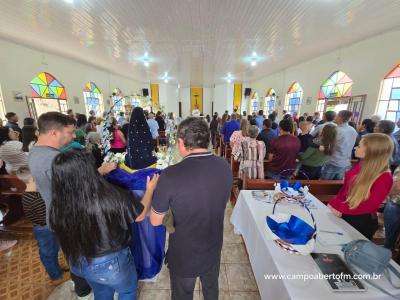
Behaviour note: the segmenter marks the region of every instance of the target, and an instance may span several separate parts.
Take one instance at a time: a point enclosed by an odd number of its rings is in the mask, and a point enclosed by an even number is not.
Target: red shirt
[[[298,138],[294,136],[289,134],[285,134],[280,136],[272,141],[269,151],[273,156],[272,161],[268,163],[268,171],[278,174],[285,170],[290,169],[294,169],[296,165],[296,159],[300,149],[301,144]]]
[[[352,184],[352,180],[354,180],[354,177],[358,175],[362,167],[362,163],[358,163],[349,171],[345,174],[344,183],[342,187],[335,198],[329,201],[329,204],[334,208],[339,211],[343,214],[350,215],[358,215],[363,214],[376,213],[379,207],[389,193],[392,186],[393,181],[392,176],[390,172],[386,172],[380,175],[371,186],[370,196],[357,207],[353,209],[350,209],[348,203],[345,202],[349,188]]]

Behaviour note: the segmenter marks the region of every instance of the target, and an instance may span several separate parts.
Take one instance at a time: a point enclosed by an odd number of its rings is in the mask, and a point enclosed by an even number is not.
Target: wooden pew
[[[6,213],[1,224],[4,226],[10,225],[20,219],[23,215],[23,211],[21,197],[26,187],[25,183],[19,180],[16,176],[8,175],[0,175],[0,204]]]
[[[288,180],[292,183],[297,181],[301,182],[303,186],[306,185],[309,187],[310,192],[322,202],[327,202],[331,199],[336,196],[343,184],[343,182],[339,180]],[[243,190],[274,190],[274,184],[281,180],[267,179],[251,179],[245,178],[243,181]]]

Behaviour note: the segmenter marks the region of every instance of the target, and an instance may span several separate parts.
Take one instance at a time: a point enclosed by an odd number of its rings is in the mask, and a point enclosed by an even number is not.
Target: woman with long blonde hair
[[[236,155],[234,154],[237,153],[242,141],[247,137],[249,136],[248,132],[250,124],[249,123],[247,119],[241,119],[240,124],[240,130],[233,132],[233,133],[230,138],[230,146],[232,149],[232,155]]]
[[[329,202],[328,206],[334,215],[342,218],[370,240],[372,238],[378,226],[377,221],[376,212],[390,191],[393,181],[389,166],[389,160],[393,151],[393,143],[390,137],[384,134],[378,133],[373,133],[364,136],[361,140],[355,151],[355,156],[361,160],[350,171],[346,173],[343,186],[335,198]]]

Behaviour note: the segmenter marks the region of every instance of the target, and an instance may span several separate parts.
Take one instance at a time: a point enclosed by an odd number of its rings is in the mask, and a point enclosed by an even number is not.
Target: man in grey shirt
[[[58,112],[48,112],[40,116],[38,120],[39,137],[37,142],[31,150],[29,154],[29,166],[36,185],[36,189],[41,195],[45,203],[46,209],[46,224],[49,225],[49,213],[52,199],[51,178],[51,169],[54,158],[60,153],[59,149],[64,146],[70,144],[75,137],[75,120],[65,115]],[[48,226],[34,226],[34,234],[37,241],[41,260],[47,272],[52,280],[57,284],[69,279],[69,273],[64,273],[59,264],[58,259],[59,245],[57,239],[51,231]],[[107,164],[100,167],[99,172],[104,174],[115,168],[115,164]],[[74,280],[76,286],[80,284]]]
[[[347,110],[343,110],[339,112],[336,118],[337,128],[337,136],[336,149],[334,153],[329,160],[325,165],[322,170],[321,179],[330,180],[342,180],[346,171],[351,168],[351,157],[352,151],[355,145],[357,134],[356,130],[352,127],[348,125],[348,122],[352,116],[352,112]]]
[[[324,126],[328,124],[331,124],[336,126],[336,122],[335,124],[334,121],[336,116],[336,112],[332,111],[328,111],[324,113],[323,118],[324,123],[317,126],[314,129],[310,134],[314,137],[318,137]]]

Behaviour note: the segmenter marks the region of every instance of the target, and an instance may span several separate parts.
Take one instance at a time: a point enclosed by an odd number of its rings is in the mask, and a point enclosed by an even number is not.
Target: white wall
[[[278,100],[282,104],[277,108],[280,113],[283,108],[285,95],[290,85],[295,81],[299,81],[304,90],[303,101],[300,111],[310,113],[315,112],[318,95],[320,85],[333,71],[340,70],[346,73],[354,82],[352,96],[366,94],[367,98],[363,116],[366,117],[372,115],[375,111],[381,82],[384,77],[394,66],[400,62],[400,30],[395,31],[391,31],[375,37],[318,57],[308,61],[291,67],[253,82],[252,87],[261,95],[265,95],[268,88],[273,87],[279,97]],[[307,105],[306,102],[307,96],[312,98],[311,104]]]
[[[28,109],[25,100],[17,103],[14,99],[14,91],[22,93],[27,96],[31,95],[29,82],[41,72],[46,71],[53,75],[64,85],[66,89],[69,107],[76,112],[86,113],[83,98],[83,90],[86,84],[90,81],[95,82],[102,91],[106,109],[108,107],[107,102],[108,97],[112,94],[112,90],[117,87],[120,88],[125,95],[136,93],[142,93],[142,88],[149,88],[149,85],[145,83],[140,83],[124,77],[116,75],[76,61],[29,48],[0,39],[0,80],[6,111],[15,111],[22,119],[28,115]],[[75,104],[73,99],[76,95],[79,99],[79,104]]]

